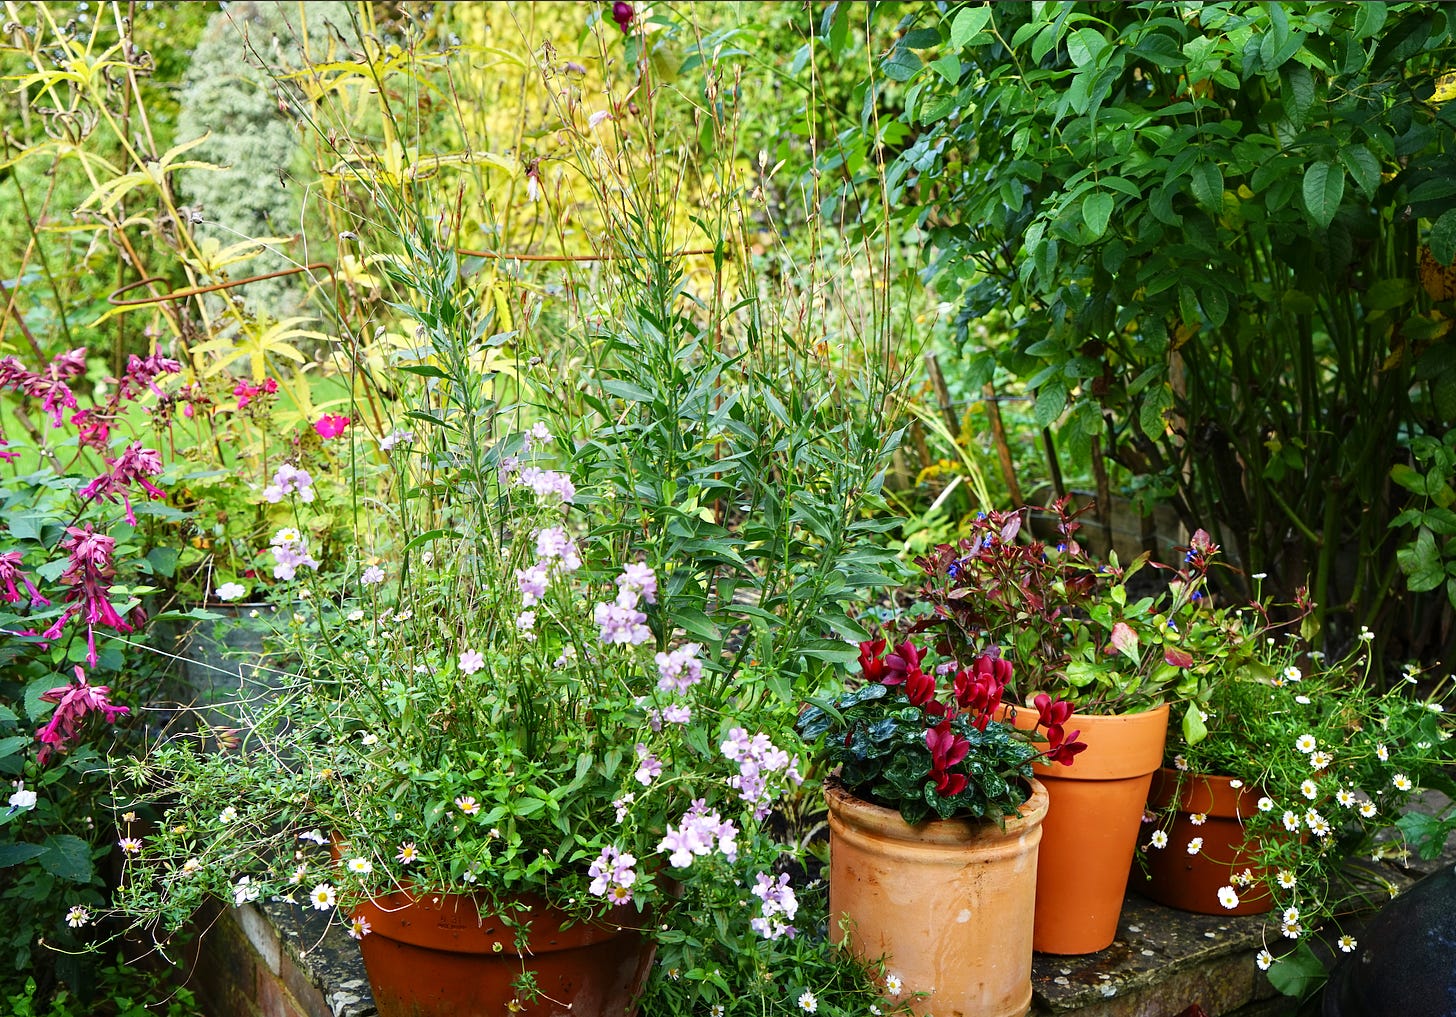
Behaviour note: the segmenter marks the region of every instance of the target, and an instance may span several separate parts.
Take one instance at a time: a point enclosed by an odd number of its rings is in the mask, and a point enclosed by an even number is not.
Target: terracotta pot
[[[1135,877],[1146,896],[1167,906],[1202,914],[1248,915],[1265,913],[1273,906],[1265,881],[1266,870],[1256,863],[1257,853],[1253,845],[1246,846],[1241,816],[1255,814],[1258,791],[1230,787],[1232,777],[1185,774],[1163,767],[1153,775],[1149,806],[1160,813],[1177,803],[1172,825],[1161,827],[1168,833],[1168,845],[1161,849],[1147,847],[1147,833],[1142,836],[1145,870],[1140,866]],[[1236,908],[1226,909],[1218,902],[1218,889],[1232,885],[1231,877],[1248,869],[1257,882],[1247,888],[1235,887],[1241,901]],[[1201,851],[1190,856],[1186,847],[1195,836],[1203,839]],[[1200,825],[1193,824],[1193,815],[1206,817]]]
[[[1036,777],[1045,784],[1050,801],[1040,852],[1034,945],[1038,952],[1066,955],[1092,953],[1110,946],[1115,936],[1152,775],[1161,763],[1170,708],[1166,705],[1140,713],[1105,716],[1073,714],[1064,726],[1068,732],[1080,731],[1079,739],[1088,745],[1071,766],[1035,764]],[[1017,727],[1034,728],[1038,713],[1034,709],[1022,708],[1017,711]]]
[[[991,820],[937,820],[911,827],[896,812],[856,798],[838,780],[826,780],[830,833],[830,938],[837,943],[845,936],[840,919],[848,916],[850,944],[856,955],[869,962],[886,955],[887,970],[900,976],[907,995],[926,991],[930,995],[912,1006],[916,1012],[941,1017],[1019,1017],[1029,1010],[1031,1000],[1032,918],[1036,887],[1036,858],[1048,796],[1039,782],[1031,781],[1031,794],[1017,816],[1007,818],[1004,830]]]
[[[529,910],[508,913],[513,924],[529,922],[525,951],[518,950],[515,930],[497,915],[479,914],[474,898],[466,895],[432,894],[416,898],[401,891],[359,905],[354,914],[369,921],[370,931],[359,942],[379,1017],[474,1017],[481,1014],[517,1013],[529,1017],[620,1017],[633,1014],[655,950],[639,929],[589,922],[563,927],[566,916],[539,899],[526,897]],[[533,1002],[522,1004],[512,983],[525,971],[534,972],[539,993]]]

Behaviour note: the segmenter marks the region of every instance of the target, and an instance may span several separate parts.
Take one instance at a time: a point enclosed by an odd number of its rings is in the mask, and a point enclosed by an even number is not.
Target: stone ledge
[[[1272,1017],[1293,1012],[1293,1003],[1278,996],[1255,966],[1254,956],[1263,945],[1262,929],[1269,916],[1203,916],[1172,910],[1130,891],[1123,910],[1116,940],[1109,948],[1095,954],[1067,957],[1039,954],[1034,959],[1032,1017],[1175,1017],[1196,1003],[1211,1017]],[[208,920],[191,982],[207,1003],[211,1017],[377,1017],[356,942],[312,908],[277,901],[219,910]],[[1456,861],[1456,837],[1453,833],[1441,858],[1428,862],[1412,859],[1403,864],[1364,865],[1401,888]],[[1425,805],[1434,812],[1443,807],[1446,800],[1432,793]],[[643,1013],[643,1017],[676,1017]]]

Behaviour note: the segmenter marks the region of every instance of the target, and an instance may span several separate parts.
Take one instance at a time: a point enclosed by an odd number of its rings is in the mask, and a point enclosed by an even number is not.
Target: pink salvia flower
[[[88,683],[80,665],[74,668],[76,682],[47,690],[42,699],[58,704],[49,722],[37,732],[37,739],[43,744],[38,756],[39,765],[47,765],[53,752],[64,752],[68,742],[76,736],[85,717],[91,713],[100,713],[107,723],[114,723],[118,717],[130,712],[128,707],[114,705],[109,702],[110,686],[93,686]]]
[[[114,609],[109,600],[109,584],[116,571],[111,563],[116,541],[106,535],[95,532],[89,523],[83,528],[69,527],[59,547],[70,554],[70,559],[60,578],[61,583],[70,587],[64,599],[72,605],[42,637],[49,639],[57,639],[64,624],[84,610],[87,627],[88,663],[94,668],[97,660],[94,635],[95,625],[104,625],[120,632],[130,632],[133,628]]]
[[[21,567],[22,561],[22,553],[18,551],[11,551],[0,554],[0,585],[4,586],[0,593],[0,599],[10,603],[16,603],[23,599],[16,584],[18,580],[29,592],[32,607],[41,606],[49,606],[51,602],[40,593]]]
[[[134,483],[142,488],[151,499],[164,498],[166,493],[145,478],[149,476],[160,474],[163,468],[158,451],[143,448],[139,440],[127,447],[119,458],[106,460],[109,470],[89,483],[80,493],[83,498],[90,500],[102,498],[112,502],[119,493],[124,503],[126,519],[133,526],[137,521],[133,512],[127,489],[128,485]]]

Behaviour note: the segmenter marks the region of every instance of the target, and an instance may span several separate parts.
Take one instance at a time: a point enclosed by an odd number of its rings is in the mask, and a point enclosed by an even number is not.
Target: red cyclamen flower
[[[44,692],[42,699],[58,704],[49,722],[37,732],[37,739],[43,743],[38,755],[39,765],[46,765],[53,751],[65,751],[67,742],[77,734],[84,718],[90,713],[99,712],[107,723],[114,723],[118,717],[130,711],[127,707],[113,705],[109,702],[110,686],[92,686],[87,683],[84,670],[78,665],[74,668],[76,683],[57,687]]]
[[[954,682],[954,691],[957,705],[961,710],[974,715],[973,725],[979,730],[985,730],[994,712],[1001,704],[1003,693],[1012,675],[1012,664],[994,652],[987,652],[977,657],[970,668],[957,671]]]
[[[950,769],[960,763],[968,755],[971,745],[969,741],[955,734],[951,729],[951,720],[947,718],[925,732],[925,740],[932,756],[932,767],[926,778],[933,778],[936,782],[937,791],[943,796],[950,797],[963,791],[967,783],[966,775],[948,773]]]
[[[903,684],[909,671],[919,669],[923,651],[915,647],[911,641],[907,639],[896,647],[894,652],[886,657],[885,664],[888,673],[881,679],[883,684],[890,686]]]
[[[886,646],[886,640],[880,639],[862,641],[859,645],[859,661],[862,676],[866,682],[881,682],[886,673],[885,664],[881,656]]]

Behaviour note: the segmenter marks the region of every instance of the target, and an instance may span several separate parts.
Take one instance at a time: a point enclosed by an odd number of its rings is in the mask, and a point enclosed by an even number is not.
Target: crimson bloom
[[[859,662],[862,676],[866,682],[882,682],[886,672],[886,666],[881,656],[886,646],[886,640],[880,639],[862,641],[859,645]]]
[[[926,776],[935,780],[938,793],[945,797],[951,797],[965,789],[968,779],[962,774],[949,773],[950,769],[963,761],[971,749],[971,743],[953,732],[950,719],[946,718],[925,732],[925,740],[932,756],[932,768]]]
[[[623,33],[628,33],[631,23],[635,15],[633,5],[623,0],[618,0],[612,4],[611,16]]]
[[[882,683],[888,686],[903,684],[909,672],[919,670],[924,651],[915,647],[911,641],[907,639],[898,645],[893,652],[885,658],[885,664],[888,674],[882,679]]]

